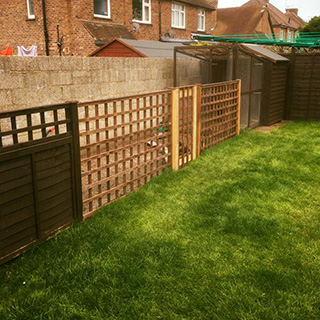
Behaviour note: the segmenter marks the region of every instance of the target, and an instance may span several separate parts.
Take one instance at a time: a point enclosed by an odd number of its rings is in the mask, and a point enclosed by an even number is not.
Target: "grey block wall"
[[[166,58],[100,58],[78,57],[0,57],[0,112],[9,111],[75,100],[82,102],[90,100],[104,99],[135,94],[162,90],[173,86],[173,60]],[[201,82],[201,70],[199,61],[192,59],[184,59],[179,62],[180,74],[180,85],[194,84]]]

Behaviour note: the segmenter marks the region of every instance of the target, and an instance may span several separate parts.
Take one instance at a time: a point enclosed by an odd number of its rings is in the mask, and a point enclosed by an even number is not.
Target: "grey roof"
[[[174,47],[179,46],[181,46],[181,43],[169,43],[157,41],[147,41],[137,40],[125,39],[121,39],[121,41],[125,43],[144,54],[149,57],[169,58],[173,58]]]
[[[269,59],[275,62],[280,61],[289,61],[288,59],[261,46],[254,44],[242,44],[242,46],[243,46],[254,52],[258,55],[260,55],[265,58]]]

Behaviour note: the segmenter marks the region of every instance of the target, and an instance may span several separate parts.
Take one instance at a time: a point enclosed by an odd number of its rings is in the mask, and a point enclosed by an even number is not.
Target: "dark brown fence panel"
[[[265,86],[262,95],[261,108],[260,125],[268,126],[280,121],[283,119],[284,112],[285,108],[286,94],[287,79],[288,69],[288,64],[285,62],[279,62],[275,64],[271,62],[265,62],[264,76],[264,80]]]
[[[239,126],[239,115],[240,93],[240,82],[237,80],[223,83],[219,83],[202,86],[201,103],[201,150],[204,150],[213,146],[225,140],[238,134]]]
[[[19,254],[31,245],[50,236],[62,228],[70,224],[77,218],[82,218],[82,207],[79,156],[79,141],[77,121],[77,105],[73,103],[36,108],[0,114],[1,131],[0,136],[1,145],[0,150],[0,216],[1,220],[0,229],[0,263],[4,262]]]
[[[290,71],[288,79],[288,90],[286,114],[286,118],[293,120],[320,120],[320,53],[311,53],[307,54],[295,53],[297,54],[286,55],[286,57],[290,59]]]
[[[81,159],[83,195],[83,200],[85,217],[89,216],[103,205],[115,200],[137,189],[146,183],[153,177],[160,174],[163,170],[171,165],[171,90],[107,100],[83,103],[79,104]]]

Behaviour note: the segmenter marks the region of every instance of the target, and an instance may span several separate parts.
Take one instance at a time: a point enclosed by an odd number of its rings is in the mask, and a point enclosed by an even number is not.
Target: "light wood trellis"
[[[153,177],[160,174],[163,170],[171,165],[171,90],[121,98],[79,104],[79,112],[82,178],[82,184],[85,215],[90,215],[104,204],[108,203],[137,189],[146,183]]]
[[[239,118],[240,88],[239,81],[231,81],[224,84],[214,84],[202,86],[201,95],[201,150],[204,150],[239,133]]]
[[[171,167],[175,170],[182,168],[199,156],[200,152],[218,143],[239,133],[240,87],[240,80],[215,84],[190,86],[151,93],[113,99],[86,102],[78,105],[80,134],[80,143],[84,216],[88,217],[102,206],[127,194],[139,188],[167,168]]]

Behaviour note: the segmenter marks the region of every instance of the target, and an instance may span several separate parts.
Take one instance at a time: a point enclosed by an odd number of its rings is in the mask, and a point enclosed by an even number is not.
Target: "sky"
[[[270,0],[270,3],[285,13],[285,8],[297,8],[299,9],[298,13],[300,17],[304,19],[305,21],[309,21],[312,17],[316,16],[320,16],[320,0]],[[241,6],[249,0],[218,0],[218,8],[234,7]]]

